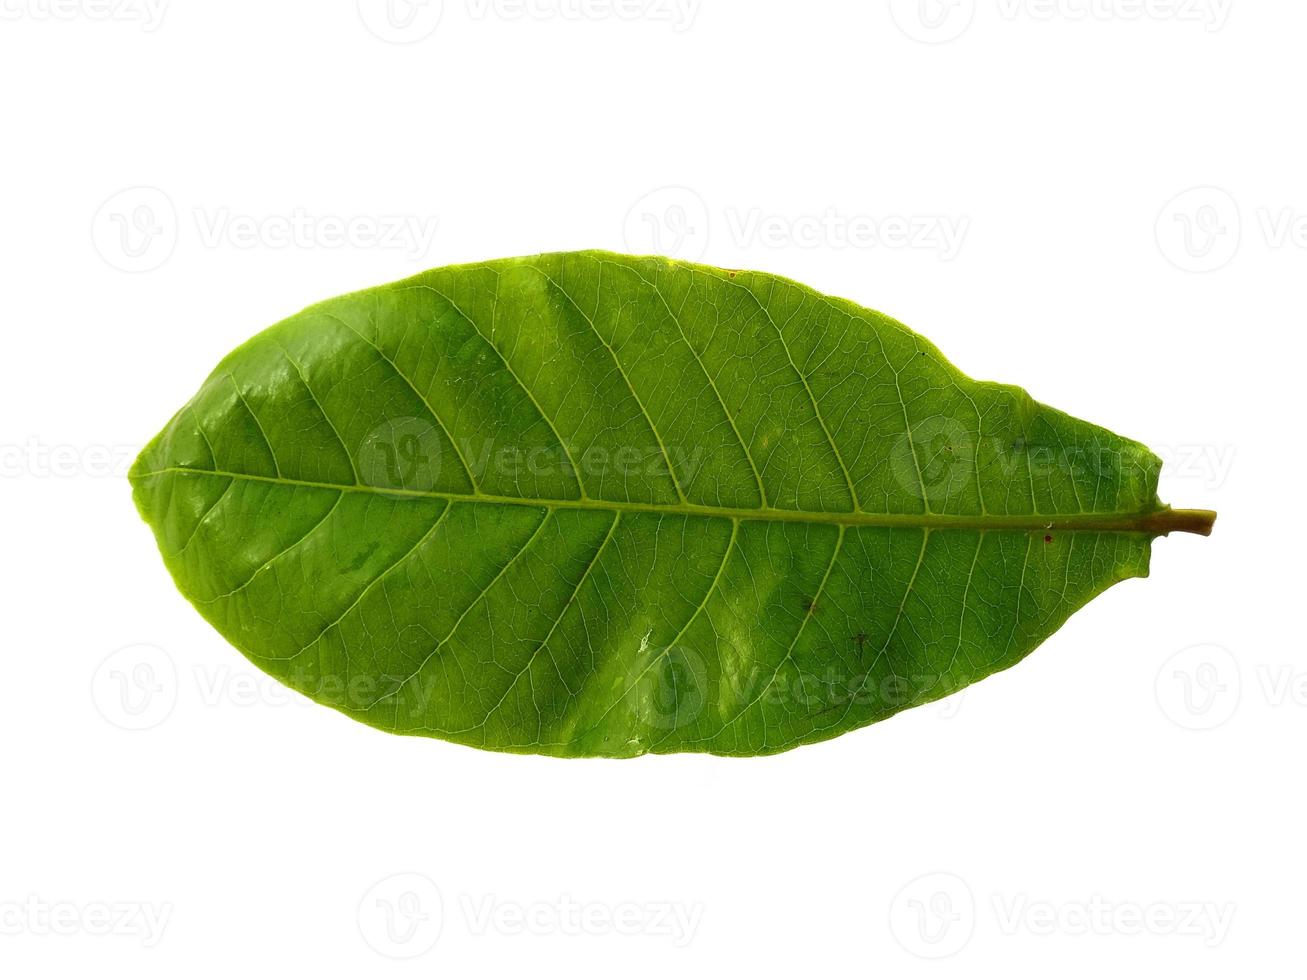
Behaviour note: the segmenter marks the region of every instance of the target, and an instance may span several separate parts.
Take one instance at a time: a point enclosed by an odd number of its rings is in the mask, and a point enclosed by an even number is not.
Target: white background
[[[1299,961],[1305,908],[1301,758],[1307,703],[1301,624],[1301,384],[1307,217],[1301,67],[1307,8],[1252,0],[939,0],[861,3],[700,0],[451,0],[414,7],[350,0],[193,2],[0,0],[0,323],[0,465],[4,671],[0,699],[5,788],[0,811],[0,970],[6,976],[683,977],[1269,975]],[[1127,582],[1091,604],[1023,664],[952,699],[817,746],[754,761],[682,756],[615,762],[512,757],[380,733],[290,696],[244,661],[177,595],[131,502],[125,466],[231,347],[306,303],[441,264],[583,246],[654,252],[777,272],[898,316],[933,340],[969,374],[1023,384],[1038,398],[1148,443],[1167,458],[1163,498],[1222,512],[1214,537],[1158,540],[1151,579]]]

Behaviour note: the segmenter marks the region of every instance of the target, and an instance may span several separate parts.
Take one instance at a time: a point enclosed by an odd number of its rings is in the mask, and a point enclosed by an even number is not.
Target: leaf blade
[[[836,735],[949,693],[1020,660],[1085,602],[1120,579],[1147,574],[1150,543],[1169,513],[1155,496],[1159,461],[1140,445],[1036,403],[1020,389],[969,380],[922,338],[886,317],[776,277],[601,253],[569,253],[443,269],[313,306],[238,347],[143,453],[131,473],[137,501],[182,592],[236,647],[279,679],[372,725],[509,751],[626,756],[651,751],[773,752]]]

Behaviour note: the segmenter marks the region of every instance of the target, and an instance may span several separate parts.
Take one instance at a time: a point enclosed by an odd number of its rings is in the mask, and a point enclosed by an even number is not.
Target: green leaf
[[[965,378],[927,341],[887,317],[773,275],[585,251],[452,267],[323,302],[264,331],[229,355],[134,464],[134,497],[182,594],[257,666],[312,698],[386,731],[433,736],[488,749],[570,756],[633,756],[648,752],[771,753],[834,736],[945,695],[1022,659],[1079,607],[1117,581],[1147,574],[1152,537],[1173,530],[1209,531],[1214,514],[1166,509],[1155,495],[1160,461],[1143,446],[1035,402],[1021,389]]]

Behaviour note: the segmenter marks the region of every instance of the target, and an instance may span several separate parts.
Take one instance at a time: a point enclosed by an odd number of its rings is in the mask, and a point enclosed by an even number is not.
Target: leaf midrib
[[[1117,531],[1156,535],[1185,529],[1195,512],[1164,508],[1142,512],[1090,512],[1075,514],[998,515],[994,514],[875,514],[861,511],[827,512],[788,510],[770,507],[732,508],[687,503],[651,503],[600,500],[589,498],[527,498],[487,494],[383,488],[361,484],[353,485],[189,467],[170,467],[131,475],[134,481],[170,474],[209,476],[288,486],[457,502],[607,512],[709,517],[739,521],[791,522],[849,527],[874,527],[928,529],[1046,531]]]

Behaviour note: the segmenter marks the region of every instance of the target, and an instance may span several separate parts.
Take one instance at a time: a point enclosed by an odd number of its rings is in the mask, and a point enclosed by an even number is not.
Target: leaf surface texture
[[[966,378],[923,338],[885,316],[772,275],[584,251],[445,268],[318,304],[264,331],[229,355],[134,464],[134,497],[180,590],[223,635],[263,670],[319,701],[379,728],[501,750],[582,757],[696,750],[735,755],[770,753],[834,736],[950,693],[1020,660],[1092,597],[1123,578],[1147,575],[1159,462],[1144,446],[1035,402],[1021,389]]]

